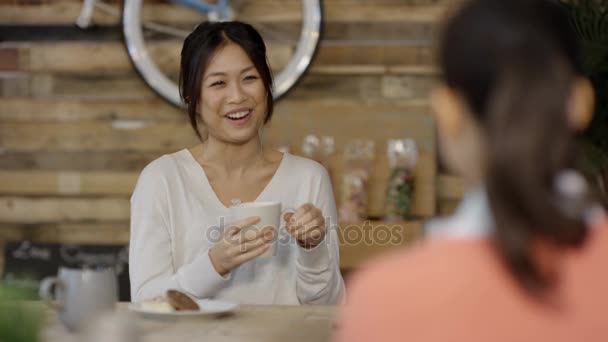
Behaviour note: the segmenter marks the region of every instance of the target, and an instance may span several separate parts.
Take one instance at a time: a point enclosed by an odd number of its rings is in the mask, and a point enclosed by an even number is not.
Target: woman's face
[[[266,100],[268,95],[266,91],[262,80],[256,68],[243,49],[237,44],[230,42],[216,51],[209,63],[202,78],[201,97],[199,110],[209,136],[224,142],[236,144],[243,144],[258,136],[259,129],[263,126],[266,113]]]
[[[438,138],[442,159],[450,171],[461,176],[470,183],[481,183],[484,162],[483,135],[479,126],[475,121],[464,99],[457,93],[444,84],[439,84],[433,91],[431,97],[431,105],[436,119]]]

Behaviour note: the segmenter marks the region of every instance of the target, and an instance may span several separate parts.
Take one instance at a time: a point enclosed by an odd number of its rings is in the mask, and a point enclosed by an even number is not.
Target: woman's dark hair
[[[474,0],[468,3],[447,22],[440,46],[439,58],[445,84],[463,96],[483,132],[486,143],[485,183],[495,226],[495,242],[502,259],[520,284],[531,293],[540,294],[556,281],[539,270],[532,253],[533,240],[541,239],[562,247],[580,246],[585,240],[586,230],[581,217],[573,217],[560,210],[554,184],[557,173],[568,168],[574,168],[574,146],[575,132],[569,127],[567,119],[567,102],[576,77],[582,75],[582,63],[577,39],[566,12],[559,2],[548,0]]]
[[[191,124],[197,135],[201,138],[197,123],[200,117],[197,111],[200,100],[202,77],[208,64],[214,53],[227,44],[234,43],[240,46],[252,61],[262,80],[267,93],[266,114],[265,123],[269,122],[272,116],[274,104],[272,94],[272,74],[267,60],[265,44],[261,36],[251,25],[236,21],[228,22],[204,22],[198,25],[185,39],[181,53],[181,63],[179,83],[180,87],[180,95],[187,106],[187,111]]]

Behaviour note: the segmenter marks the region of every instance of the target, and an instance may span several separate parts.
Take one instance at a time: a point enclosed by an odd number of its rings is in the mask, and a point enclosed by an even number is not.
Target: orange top
[[[514,278],[502,264],[494,248],[487,239],[463,240],[446,239],[432,240],[420,246],[388,256],[369,265],[352,279],[348,287],[346,303],[342,310],[336,337],[336,341],[439,341],[495,342],[532,341],[608,341],[608,218],[603,216],[596,220],[596,225],[582,249],[564,251],[555,305],[544,304],[529,295],[517,285]]]

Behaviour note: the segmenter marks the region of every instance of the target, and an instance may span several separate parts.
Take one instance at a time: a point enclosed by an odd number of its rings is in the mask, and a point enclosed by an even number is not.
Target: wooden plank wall
[[[121,41],[119,18],[96,10],[94,18],[97,26],[83,32],[73,25],[80,9],[80,0],[0,0],[0,229],[3,239],[31,239],[58,241],[111,243],[128,239],[129,196],[140,171],[148,162],[162,155],[198,143],[183,113],[159,99],[134,72]],[[439,18],[453,1],[443,0],[325,0],[323,38],[312,68],[294,90],[277,104],[275,116],[265,132],[265,143],[271,146],[288,145],[296,154],[305,134],[331,135],[335,137],[338,154],[347,141],[357,138],[369,138],[376,141],[378,156],[372,184],[370,215],[381,216],[383,194],[388,173],[387,161],[384,155],[386,138],[415,138],[421,150],[414,215],[426,218],[436,213],[436,159],[433,121],[427,105],[427,94],[437,76],[433,63],[433,43]],[[234,1],[241,6],[240,19],[262,24],[289,27],[297,16],[298,1],[291,0]],[[200,19],[188,12],[156,0],[147,2],[146,16],[162,22],[193,23]],[[170,42],[153,42],[153,51],[169,69],[176,69],[180,45]],[[285,46],[270,43],[271,64],[278,65],[284,62]],[[334,184],[337,198],[340,190],[339,172],[335,171]],[[341,168],[339,154],[333,164],[337,170]]]

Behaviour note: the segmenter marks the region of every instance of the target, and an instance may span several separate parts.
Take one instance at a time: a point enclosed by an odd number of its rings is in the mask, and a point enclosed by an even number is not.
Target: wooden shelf
[[[341,269],[346,270],[355,269],[371,259],[396,248],[401,248],[410,244],[422,238],[423,232],[423,225],[421,221],[392,222],[376,221],[366,221],[357,223],[341,223],[339,231],[340,245],[340,265]]]

